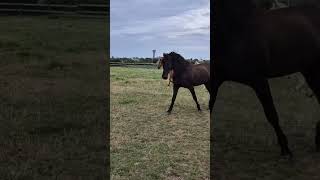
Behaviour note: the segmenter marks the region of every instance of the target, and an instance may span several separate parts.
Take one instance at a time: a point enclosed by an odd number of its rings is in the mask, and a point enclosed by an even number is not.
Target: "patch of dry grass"
[[[108,48],[105,44],[104,34],[107,34],[104,21],[100,20],[72,19],[65,18],[49,19],[45,16],[39,17],[9,16],[0,18],[0,101],[0,179],[24,180],[33,179],[103,179],[106,175],[106,140],[104,128],[108,101],[106,89],[106,59],[107,55],[104,50]],[[60,64],[62,68],[49,68],[53,64]]]

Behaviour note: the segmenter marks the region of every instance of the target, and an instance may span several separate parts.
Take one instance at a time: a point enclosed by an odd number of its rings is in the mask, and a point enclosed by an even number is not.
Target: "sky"
[[[111,25],[110,23],[111,46],[110,48],[111,56],[118,57],[152,57],[152,50],[156,48],[156,57],[160,56],[164,53],[168,53],[174,51],[180,54],[185,58],[209,59],[210,55],[210,0],[110,0],[110,9],[111,13],[110,17]]]

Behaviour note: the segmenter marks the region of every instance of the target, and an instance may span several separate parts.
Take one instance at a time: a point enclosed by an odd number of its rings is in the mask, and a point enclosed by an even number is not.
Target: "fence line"
[[[109,7],[108,5],[86,4],[70,5],[54,4],[33,4],[13,3],[0,3],[0,13],[13,14],[11,13],[18,14],[63,14],[67,15],[68,14],[73,15],[77,14],[81,15],[85,15],[106,16],[104,17],[109,16]]]
[[[110,66],[157,66],[157,64],[155,63],[130,63],[116,62],[110,62],[110,64],[109,62]]]

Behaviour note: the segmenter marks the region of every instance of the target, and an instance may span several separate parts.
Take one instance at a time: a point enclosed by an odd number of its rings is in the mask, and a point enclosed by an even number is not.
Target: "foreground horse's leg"
[[[198,103],[194,88],[195,87],[191,87],[187,89],[191,90],[190,91],[192,95],[193,99],[196,103],[198,111],[202,111],[201,110],[199,103]]]
[[[288,155],[292,158],[292,153],[288,147],[288,143],[287,138],[283,132],[279,124],[279,120],[273,101],[269,85],[267,80],[266,79],[262,80],[253,82],[250,86],[255,90],[256,94],[262,105],[266,116],[268,121],[273,127],[276,133],[278,140],[278,142],[281,147],[281,155]]]
[[[213,81],[212,82],[212,89],[210,88],[211,93],[210,94],[209,105],[210,113],[210,115],[213,109],[214,104],[216,100],[217,95],[219,87],[220,87],[223,81],[215,80]]]
[[[205,86],[208,91],[210,96],[209,99],[209,106],[208,104],[210,110],[211,96],[211,88],[210,83],[206,83],[208,84],[205,84]]]
[[[320,103],[320,72],[315,71],[314,73],[303,73],[304,76],[306,81],[310,88],[313,92],[315,95],[317,99],[318,103]],[[320,121],[318,121],[316,125],[315,131],[315,139],[316,151],[320,151]]]
[[[173,108],[174,103],[179,89],[181,87],[179,86],[178,86],[174,84],[173,85],[173,94],[170,107],[169,108],[167,112],[170,113],[171,113],[171,112]]]

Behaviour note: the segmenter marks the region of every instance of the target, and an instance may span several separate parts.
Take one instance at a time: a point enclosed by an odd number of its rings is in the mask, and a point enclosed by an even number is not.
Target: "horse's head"
[[[168,77],[169,72],[172,70],[173,70],[173,58],[171,54],[169,54],[163,53],[163,57],[160,61],[159,64],[160,66],[160,63],[163,68],[163,72],[162,77],[163,79],[167,79]]]

